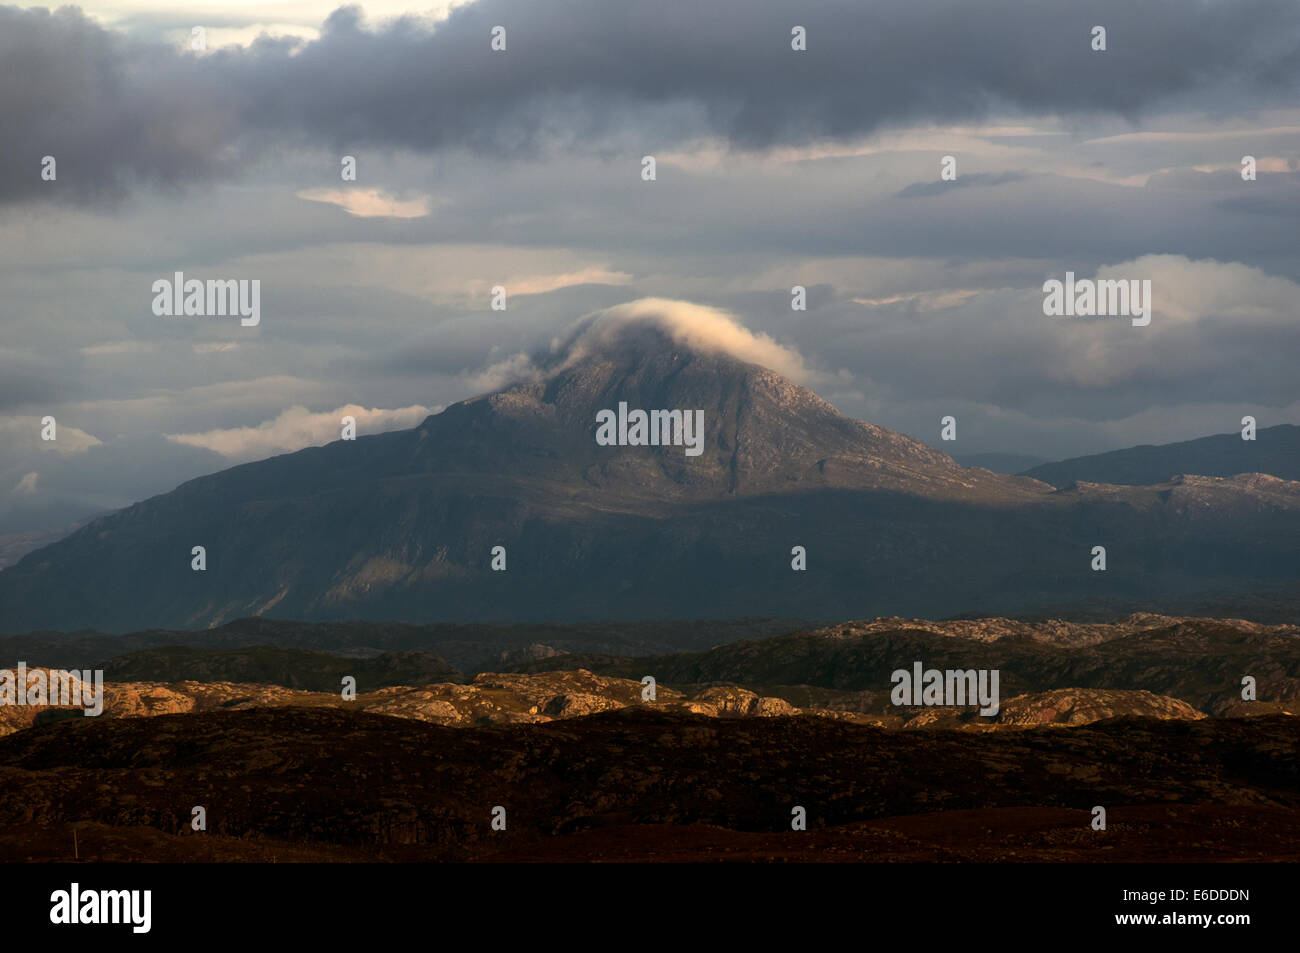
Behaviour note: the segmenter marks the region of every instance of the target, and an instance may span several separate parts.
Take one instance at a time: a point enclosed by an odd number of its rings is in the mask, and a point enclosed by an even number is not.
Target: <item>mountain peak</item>
[[[723,310],[686,301],[657,298],[643,298],[612,307],[585,317],[552,342],[551,354],[544,364],[550,370],[561,370],[592,358],[626,360],[636,355],[660,354],[666,350],[678,354],[706,355],[761,367],[800,383],[807,383],[813,376],[798,352],[779,343],[766,334],[751,332]]]
[[[949,457],[912,438],[841,414],[835,407],[781,371],[813,376],[797,353],[764,335],[750,333],[722,311],[684,302],[644,298],[585,318],[545,354],[513,365],[518,381],[489,394],[454,405],[425,423],[429,450],[475,461],[475,469],[497,468],[570,483],[567,494],[629,495],[667,501],[840,487],[966,498],[978,495],[1017,496],[1042,487],[1029,481],[959,468]],[[703,435],[689,455],[679,441],[662,446],[652,425],[653,441],[625,426],[630,416],[681,414],[703,422]],[[599,422],[617,417],[621,446],[602,445]]]
[[[794,353],[713,313],[697,325],[683,323],[681,304],[642,301],[589,317],[509,385],[449,407],[415,428],[340,441],[215,473],[96,521],[0,573],[0,616],[7,628],[209,626],[243,616],[398,619],[721,618],[755,614],[803,618],[1012,610],[1103,599],[1128,609],[1153,584],[1181,593],[1257,591],[1260,578],[1293,580],[1299,500],[1287,483],[1252,490],[1226,479],[1207,486],[1112,487],[1058,493],[1037,480],[963,468],[918,440],[846,416],[781,370],[807,371]],[[692,440],[633,441],[633,414],[656,414],[669,431],[691,419]],[[1102,575],[1088,570],[1088,552],[1101,539],[1126,571]],[[807,549],[807,573],[790,561],[799,547]],[[619,440],[608,439],[611,414],[619,419]],[[201,572],[190,560],[199,545],[206,555]],[[1199,558],[1211,539],[1217,559]],[[1151,556],[1152,538],[1169,541]]]

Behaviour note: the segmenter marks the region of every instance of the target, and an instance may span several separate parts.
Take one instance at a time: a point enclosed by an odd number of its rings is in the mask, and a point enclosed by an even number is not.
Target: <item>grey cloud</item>
[[[0,411],[11,413],[27,408],[38,408],[42,405],[67,399],[81,392],[80,383],[75,376],[70,377],[64,373],[66,369],[51,361],[37,359],[25,356],[0,353]]]
[[[1173,107],[1228,112],[1293,101],[1300,72],[1300,8],[1291,0],[1245,0],[1230,4],[1189,4],[1176,0],[1100,0],[1082,11],[1073,0],[996,0],[992,3],[822,0],[797,7],[749,0],[710,0],[678,15],[655,0],[485,0],[458,8],[437,26],[409,16],[368,29],[354,7],[330,15],[318,41],[264,40],[198,57],[103,29],[74,10],[0,10],[0,108],[7,147],[0,165],[0,201],[44,196],[110,202],[138,183],[169,187],[232,174],[262,151],[298,143],[355,149],[464,150],[493,156],[528,157],[567,151],[607,153],[668,148],[701,136],[718,136],[743,149],[858,136],[884,125],[968,120],[996,111],[1034,115],[1115,114],[1134,118]],[[59,183],[40,182],[39,161],[47,153],[59,159]],[[508,52],[489,52],[489,29],[498,23],[508,27]],[[1089,31],[1095,22],[1109,29],[1107,52],[1089,50]],[[809,51],[792,53],[789,30],[796,22],[808,29]]]
[[[983,187],[991,187],[1019,181],[1027,177],[1024,173],[1012,171],[1000,174],[977,173],[961,176],[951,181],[938,181],[922,183],[913,183],[895,193],[896,198],[911,198],[935,196],[956,188]]]
[[[406,340],[401,347],[386,350],[368,359],[362,359],[353,371],[391,375],[465,374],[482,370],[483,366],[517,353],[529,354],[546,349],[554,336],[573,322],[576,317],[641,296],[625,288],[603,285],[575,285],[542,294],[513,296],[507,312],[441,310],[439,326],[434,330]]]
[[[0,9],[0,130],[5,147],[0,153],[0,202],[40,196],[84,203],[110,202],[125,197],[136,182],[171,188],[233,170],[236,159],[222,147],[236,135],[237,109],[223,108],[210,76],[196,63],[158,46],[144,44],[105,29],[74,8],[20,10],[6,7]],[[51,155],[57,160],[57,181],[41,181],[42,156]]]

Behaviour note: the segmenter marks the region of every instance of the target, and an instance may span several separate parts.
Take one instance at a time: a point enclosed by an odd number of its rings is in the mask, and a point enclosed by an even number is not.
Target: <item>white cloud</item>
[[[467,384],[480,391],[496,390],[516,382],[539,379],[559,373],[595,353],[616,350],[625,343],[625,335],[639,328],[655,328],[682,345],[701,351],[726,354],[743,361],[763,366],[800,383],[828,380],[827,376],[811,370],[797,350],[779,343],[766,334],[753,332],[743,326],[735,316],[725,310],[686,301],[660,298],[643,298],[601,310],[580,320],[551,342],[551,351],[559,360],[544,368],[537,366],[531,357],[521,352],[495,362],[479,372],[465,377]]]
[[[441,409],[415,405],[396,409],[370,408],[349,404],[328,412],[312,412],[302,406],[293,406],[271,419],[254,426],[212,430],[202,433],[180,434],[166,434],[167,438],[181,444],[209,449],[233,460],[248,461],[328,443],[340,438],[342,416],[351,416],[356,419],[358,436],[414,427],[431,414]]]
[[[41,417],[29,416],[0,418],[0,465],[37,452],[54,452],[64,455],[79,453],[102,443],[99,439],[88,433],[68,424],[63,417],[56,418],[56,440],[48,441],[41,439],[42,428]]]
[[[657,328],[682,345],[705,351],[718,352],[771,369],[795,381],[806,382],[813,376],[802,356],[792,348],[782,345],[766,334],[752,332],[743,326],[735,316],[724,310],[686,301],[658,298],[644,298],[603,310],[583,325],[576,336],[566,342],[558,338],[552,347],[566,349],[564,367],[579,361],[589,353],[616,344],[628,328],[649,326]]]
[[[581,269],[563,273],[525,275],[514,277],[499,283],[511,294],[542,294],[562,288],[588,284],[624,285],[632,281],[633,276],[625,272],[614,271],[602,266],[589,266]],[[487,298],[494,282],[472,281],[467,284],[472,298]]]
[[[536,378],[540,373],[527,354],[520,352],[492,364],[480,371],[465,375],[465,381],[474,394],[492,392],[503,388],[513,383]]]
[[[405,219],[425,217],[431,213],[432,197],[428,195],[417,195],[407,199],[400,198],[387,191],[376,189],[315,189],[299,191],[295,195],[305,200],[335,205],[353,216],[364,218],[384,217]]]
[[[979,289],[956,289],[939,291],[898,294],[880,298],[868,298],[856,297],[851,299],[854,303],[872,307],[879,307],[894,304],[908,303],[913,305],[922,311],[940,310],[959,306],[975,295],[981,294]]]
[[[18,496],[29,496],[33,495],[37,492],[38,472],[33,471],[25,474],[11,491],[11,495]]]

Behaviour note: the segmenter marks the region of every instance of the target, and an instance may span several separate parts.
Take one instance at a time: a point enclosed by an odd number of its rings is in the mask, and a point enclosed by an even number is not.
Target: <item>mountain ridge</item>
[[[6,629],[202,627],[241,617],[431,621],[576,621],[605,618],[940,616],[972,611],[1012,614],[1093,598],[1137,604],[1155,590],[1168,610],[1209,594],[1235,599],[1262,583],[1285,587],[1300,574],[1292,540],[1300,530],[1300,482],[1186,480],[1145,487],[1075,485],[1062,490],[1035,479],[964,468],[916,439],[846,416],[804,386],[713,347],[686,345],[654,322],[638,321],[583,338],[510,386],[452,405],[413,429],[338,441],[211,474],[95,521],[0,573],[0,617]],[[680,446],[598,446],[597,413],[623,402],[634,408],[704,410],[704,452],[689,458]],[[1090,573],[1089,551],[1105,539],[1123,572]],[[811,554],[810,571],[791,571],[795,545]],[[205,546],[206,571],[190,571],[191,549]],[[507,571],[489,568],[495,546],[507,550]]]
[[[1300,480],[1300,425],[1280,424],[1257,430],[1254,441],[1242,440],[1240,433],[1219,434],[1162,445],[1147,444],[1042,464],[1019,471],[1020,475],[1043,481],[1060,488],[1079,481],[1120,485],[1146,485],[1165,482],[1180,474],[1227,478],[1242,474],[1259,473],[1290,481]]]

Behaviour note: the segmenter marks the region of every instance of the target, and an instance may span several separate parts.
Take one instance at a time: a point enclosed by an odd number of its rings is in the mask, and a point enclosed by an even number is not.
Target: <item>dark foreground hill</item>
[[[319,651],[349,658],[367,658],[385,653],[418,651],[434,653],[464,673],[499,669],[503,664],[564,653],[595,653],[635,656],[705,649],[742,639],[781,635],[815,626],[795,620],[766,619],[621,621],[562,624],[524,623],[501,625],[465,623],[410,624],[374,622],[310,622],[244,617],[214,628],[197,630],[151,629],[116,635],[94,630],[67,632],[38,631],[0,637],[0,668],[23,660],[30,665],[57,668],[98,668],[123,655],[177,646],[214,651],[270,646],[307,652]],[[156,668],[154,673],[186,678],[203,678],[206,664],[201,658],[173,655],[165,672]],[[236,672],[243,681],[277,681],[269,668],[251,665]]]
[[[348,658],[315,651],[267,646],[258,646],[242,649],[207,650],[184,646],[168,646],[156,649],[146,649],[113,658],[104,665],[104,679],[113,682],[169,682],[185,680],[269,684],[307,691],[338,692],[343,676],[352,676],[360,690],[402,685],[420,685],[459,678],[460,672],[437,655],[422,651],[390,652],[367,658]]]
[[[1079,484],[1062,491],[1036,480],[965,468],[915,439],[840,414],[823,399],[773,372],[712,350],[683,345],[651,322],[616,329],[580,349],[562,353],[530,380],[450,407],[411,430],[342,441],[215,473],[101,519],[0,572],[0,625],[6,630],[200,628],[251,615],[309,620],[530,621],[741,617],[849,618],[893,614],[938,617],[973,611],[1007,614],[1071,607],[1188,612],[1258,600],[1271,608],[1300,606],[1300,484],[1260,475],[1179,478],[1144,487]],[[620,406],[704,413],[700,455],[683,446],[598,446],[597,414]],[[1096,545],[1107,551],[1106,571],[1091,569]],[[206,570],[191,568],[195,546],[206,548]],[[791,568],[796,545],[806,549],[806,571]],[[505,571],[490,568],[497,545],[505,548]]]
[[[273,709],[120,720],[78,719],[44,725],[0,739],[0,852],[5,860],[66,859],[77,827],[85,859],[395,859],[848,859],[1115,860],[1300,859],[1300,720],[1286,716],[1180,722],[1120,719],[1068,730],[1048,728],[996,733],[895,732],[812,717],[730,720],[634,709],[543,725],[458,729],[334,709]],[[194,806],[206,808],[208,832],[190,830]],[[1091,829],[1093,807],[1107,810],[1107,831]],[[808,831],[791,831],[794,808],[806,811]],[[490,827],[497,807],[506,809],[507,830]]]

